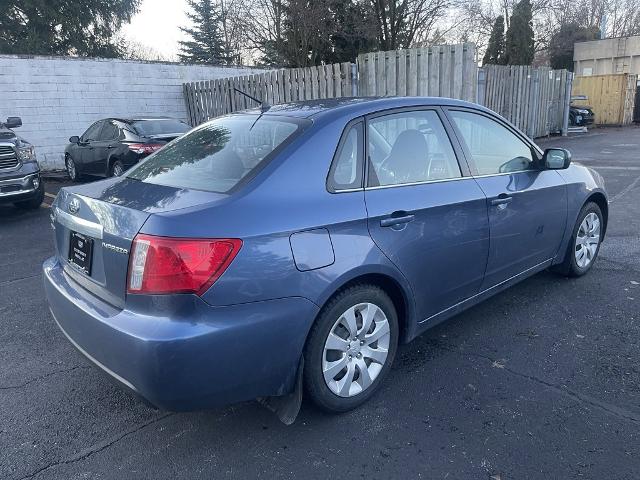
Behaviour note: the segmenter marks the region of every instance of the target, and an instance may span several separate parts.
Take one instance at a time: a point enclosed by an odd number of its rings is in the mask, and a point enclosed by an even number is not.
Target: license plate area
[[[70,239],[68,260],[70,265],[79,270],[87,275],[91,275],[91,270],[93,247],[93,239],[76,232],[71,232]]]

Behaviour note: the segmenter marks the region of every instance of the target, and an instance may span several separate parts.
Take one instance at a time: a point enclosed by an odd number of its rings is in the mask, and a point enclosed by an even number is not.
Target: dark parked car
[[[44,197],[44,187],[40,177],[40,171],[37,160],[34,147],[27,141],[14,133],[12,129],[22,126],[22,120],[18,117],[9,117],[6,122],[0,122],[0,203],[12,203],[19,208],[33,209],[37,208],[42,204]]]
[[[57,253],[43,264],[46,294],[56,323],[74,345],[96,365],[155,405],[172,410],[198,409],[261,397],[299,398],[302,387],[316,404],[329,411],[345,411],[360,405],[374,393],[389,370],[399,342],[408,342],[425,330],[549,266],[566,275],[581,276],[591,269],[605,234],[608,215],[607,196],[599,173],[570,161],[569,151],[554,148],[542,151],[514,126],[484,107],[447,98],[403,98],[326,100],[289,104],[222,117],[203,124],[137,165],[122,177],[61,189],[52,208]]]
[[[119,176],[142,159],[161,148],[168,142],[182,135],[192,128],[182,121],[162,117],[154,118],[146,117],[128,119],[118,118],[111,118],[98,121],[91,125],[80,137],[74,135],[68,139],[70,143],[65,149],[65,165],[69,176],[73,181],[81,180],[84,175],[100,176]]]
[[[595,120],[595,115],[593,111],[592,107],[588,106],[576,105],[570,105],[569,116],[570,125],[575,126],[584,126],[593,124]]]

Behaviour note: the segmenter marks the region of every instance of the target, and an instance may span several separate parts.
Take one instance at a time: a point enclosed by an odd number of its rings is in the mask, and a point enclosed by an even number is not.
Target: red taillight
[[[162,148],[165,144],[146,144],[134,143],[128,145],[128,148],[134,152],[140,154],[150,154]]]
[[[139,294],[193,293],[201,295],[222,275],[239,251],[243,242],[238,239],[195,239],[173,238],[138,234],[134,239],[129,264],[127,292]]]

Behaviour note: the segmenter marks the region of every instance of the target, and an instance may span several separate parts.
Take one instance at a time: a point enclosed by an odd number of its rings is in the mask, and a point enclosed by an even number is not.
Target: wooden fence
[[[183,86],[190,122],[194,126],[217,116],[252,107],[259,104],[234,91],[234,87],[272,105],[294,101],[352,96],[441,96],[472,101],[476,100],[477,68],[475,62],[475,46],[471,43],[450,45],[363,54],[358,57],[356,64],[345,63],[303,68],[276,70],[258,74],[207,81],[187,83]]]
[[[574,101],[576,105],[588,105],[594,108],[595,116],[595,123],[601,125],[626,125],[632,123],[635,102],[637,75],[629,74],[613,74],[611,75],[577,76],[574,81],[572,95],[579,96],[587,96],[586,100]]]
[[[479,69],[478,80],[478,97],[477,102],[500,114],[532,138],[546,136],[552,133],[566,132],[568,117],[568,110],[571,91],[572,74],[565,70],[553,70],[548,67],[512,66],[489,65]]]
[[[355,88],[355,67],[351,62],[303,68],[272,70],[264,73],[206,81],[186,83],[182,86],[191,125],[197,125],[215,117],[236,111],[258,106],[260,104],[233,90],[235,88],[272,105],[301,100],[332,98],[357,95]]]
[[[477,69],[475,58],[475,45],[471,43],[377,52],[358,55],[357,59],[358,81],[358,91],[360,96],[427,96],[446,97],[471,101],[476,101]]]
[[[354,96],[431,96],[448,97],[480,103],[502,115],[533,138],[560,132],[566,133],[572,74],[564,70],[552,70],[548,67],[510,66],[488,66],[478,69],[475,60],[475,46],[470,43],[450,45],[363,54],[358,56],[356,64],[345,63],[304,68],[276,70],[258,74],[184,84],[184,93],[191,125],[197,125],[217,116],[257,106],[258,103],[235,91],[234,88],[273,105],[292,101]]]

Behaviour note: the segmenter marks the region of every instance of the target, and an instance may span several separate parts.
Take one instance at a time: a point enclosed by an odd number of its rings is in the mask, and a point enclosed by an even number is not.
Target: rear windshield
[[[186,135],[170,143],[129,171],[126,177],[146,182],[181,188],[189,188],[222,193],[228,192],[270,157],[276,149],[300,130],[309,121],[291,118],[251,115],[237,115],[217,119],[198,127]]]
[[[189,125],[180,121],[172,119],[162,119],[158,120],[142,120],[133,122],[132,126],[137,133],[144,136],[153,135],[157,135],[177,133],[184,133],[191,129]]]

